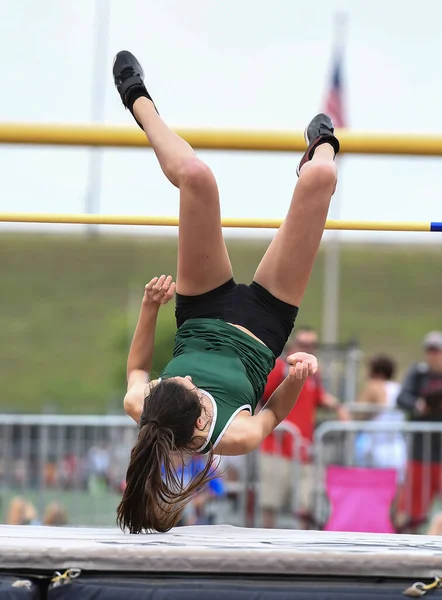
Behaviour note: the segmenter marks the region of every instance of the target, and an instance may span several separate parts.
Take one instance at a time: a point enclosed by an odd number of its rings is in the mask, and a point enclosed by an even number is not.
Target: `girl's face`
[[[178,376],[176,377],[172,377],[171,380],[173,380],[182,385],[187,389],[192,390],[196,389],[195,385],[193,384],[191,376],[187,376],[183,377]]]
[[[176,376],[169,379],[175,381],[190,390],[196,389],[195,385],[193,384],[191,376],[179,377],[181,376]],[[150,382],[150,386],[153,388],[157,386],[160,383],[161,379],[155,379]]]

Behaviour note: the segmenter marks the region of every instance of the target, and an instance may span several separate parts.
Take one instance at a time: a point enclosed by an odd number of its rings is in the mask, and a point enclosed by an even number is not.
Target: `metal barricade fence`
[[[357,394],[360,365],[364,355],[356,341],[352,341],[342,344],[320,344],[318,348],[318,359],[321,366],[321,375],[325,389],[342,400],[346,404],[352,402]]]
[[[333,421],[321,424],[316,430],[314,444],[315,470],[314,518],[317,523],[325,523],[329,512],[326,485],[326,471],[328,466],[333,465],[387,469],[395,469],[397,473],[397,497],[394,504],[393,519],[399,529],[404,523],[408,523],[411,531],[424,524],[429,516],[434,499],[442,496],[442,422],[407,422],[370,420],[364,421],[339,422]]]
[[[290,492],[289,504],[285,522],[286,526],[296,526],[299,503],[299,488],[297,484],[300,478],[301,458],[305,443],[297,427],[288,422],[281,422],[272,434],[275,443],[274,452],[275,456],[283,457],[283,441],[285,436],[292,448],[292,455],[290,467],[290,479],[289,484]],[[238,488],[242,491],[240,510],[244,518],[243,524],[249,527],[256,527],[262,525],[262,486],[269,483],[262,481],[262,471],[260,462],[263,455],[262,450],[259,449],[244,457],[246,462],[244,485],[244,489]],[[281,471],[277,476],[280,486],[287,484],[283,479],[284,475]]]
[[[115,526],[115,511],[122,493],[130,453],[139,430],[128,416],[13,415],[1,415],[0,424],[0,494],[1,522],[7,522],[8,509],[13,498],[20,497],[29,502],[36,508],[41,523],[47,505],[55,501],[66,509],[69,525]],[[261,450],[243,457],[245,466],[242,478],[236,483],[225,482],[226,493],[236,493],[238,500],[236,511],[228,510],[220,504],[215,503],[216,521],[254,527],[261,523],[261,499],[260,462]],[[281,423],[274,433],[276,455],[281,454],[284,435],[293,448],[290,482],[291,504],[285,519],[287,526],[296,526],[295,516],[299,502],[298,486],[301,464],[300,459],[303,442],[296,427],[288,423]]]
[[[8,507],[13,497],[19,496],[32,503],[36,508],[41,520],[46,506],[55,500],[65,507],[69,523],[75,525],[115,525],[115,510],[120,497],[130,452],[137,435],[137,429],[131,418],[124,416],[13,415],[2,415],[0,422],[0,490],[2,517],[3,523],[7,518]]]

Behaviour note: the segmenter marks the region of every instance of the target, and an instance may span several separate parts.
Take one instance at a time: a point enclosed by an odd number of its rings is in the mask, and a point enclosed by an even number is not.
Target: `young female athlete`
[[[138,440],[132,451],[126,479],[127,485],[117,512],[119,526],[134,533],[146,530],[167,531],[177,523],[186,504],[213,476],[212,455],[243,455],[256,449],[263,440],[289,413],[305,381],[318,368],[315,356],[299,352],[288,357],[290,373],[257,415],[253,414],[276,358],[280,355],[292,329],[316,256],[337,178],[334,159],[339,147],[330,118],[322,114],[315,116],[306,130],[307,149],[297,169],[298,180],[287,215],[259,265],[251,285],[236,284],[222,233],[217,185],[211,170],[197,158],[192,148],[163,122],[144,84],[143,69],[131,53],[123,51],[116,55],[113,71],[115,84],[123,102],[147,136],[165,175],[180,191],[178,259],[176,286],[176,310],[177,330],[173,357],[156,381],[150,381],[156,322],[159,308],[175,295],[175,286],[170,276],[155,278],[146,286],[139,319],[130,350],[127,367],[128,389],[124,402],[125,410],[139,425]],[[172,459],[177,452],[181,455],[194,452],[209,453],[208,465],[186,487],[176,474]]]

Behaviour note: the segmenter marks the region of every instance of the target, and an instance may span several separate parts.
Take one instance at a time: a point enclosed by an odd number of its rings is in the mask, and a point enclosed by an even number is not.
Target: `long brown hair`
[[[212,449],[208,455],[208,459],[203,469],[191,479],[187,485],[184,484],[184,468],[179,475],[173,459],[174,453],[180,453],[183,464],[185,452],[189,452],[204,441],[203,436],[195,438],[194,431],[196,422],[203,408],[197,393],[172,380],[164,380],[152,389],[145,401],[140,423],[140,429],[137,441],[132,450],[126,477],[126,487],[117,510],[117,523],[123,529],[127,529],[131,533],[139,533],[144,530],[149,531],[167,532],[180,521],[185,507],[206,484],[216,477]]]

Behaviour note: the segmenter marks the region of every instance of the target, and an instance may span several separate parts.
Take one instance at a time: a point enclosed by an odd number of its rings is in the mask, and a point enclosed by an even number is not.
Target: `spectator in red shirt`
[[[297,402],[285,421],[302,439],[294,447],[292,435],[284,433],[273,432],[266,438],[261,446],[260,474],[261,488],[261,504],[263,512],[263,527],[268,528],[275,528],[275,516],[288,504],[293,483],[293,470],[294,458],[301,462],[299,473],[300,478],[298,492],[299,496],[300,514],[306,514],[311,507],[311,495],[313,488],[313,468],[310,451],[314,433],[316,408],[321,405],[335,411],[339,419],[346,421],[349,417],[347,411],[335,397],[325,391],[318,373],[306,380]],[[293,340],[287,344],[287,354],[299,351],[315,353],[318,343],[317,331],[309,327],[297,328]],[[268,378],[262,401],[265,403],[285,378],[288,372],[288,366],[284,358],[280,356]]]

